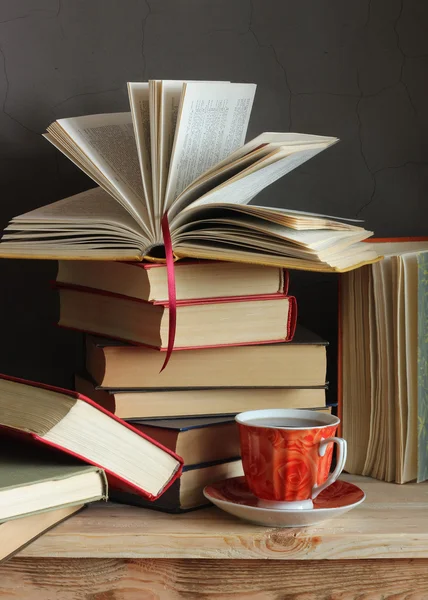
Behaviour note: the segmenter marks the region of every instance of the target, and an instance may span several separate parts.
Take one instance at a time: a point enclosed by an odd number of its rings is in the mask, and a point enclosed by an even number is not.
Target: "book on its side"
[[[325,386],[302,388],[257,388],[159,389],[134,389],[113,390],[99,389],[86,378],[75,376],[75,383],[76,390],[98,403],[121,418],[129,420],[155,418],[215,415],[233,415],[246,410],[253,410],[267,408],[283,408],[320,409],[325,407],[326,399]]]
[[[361,242],[373,234],[351,220],[248,203],[269,185],[337,142],[337,138],[295,133],[265,132],[244,144],[256,86],[247,83],[152,80],[144,83],[128,82],[131,112],[92,115],[61,119],[49,125],[45,138],[73,162],[99,186],[63,200],[16,217],[8,224],[0,244],[0,255],[4,257],[141,261],[145,258],[156,262],[165,255],[161,221],[166,216],[169,227],[173,251],[176,258],[188,257],[250,263],[318,271],[345,271],[379,259],[374,247]]]
[[[142,420],[133,420],[133,426],[147,435],[181,456],[185,466],[191,464],[198,464],[224,460],[240,456],[240,445],[238,427],[233,417],[221,416],[213,416],[211,417],[193,417],[170,419],[159,419],[146,421]]]
[[[0,451],[0,522],[51,510],[73,506],[108,498],[107,480],[104,471],[100,468],[85,464],[77,459],[53,449],[41,446],[30,441],[15,438],[13,435],[8,436],[2,434]]]
[[[0,524],[0,564],[4,563],[45,533],[51,529],[69,518],[84,508],[84,505],[74,505],[65,507],[7,521]]]
[[[132,493],[118,491],[114,491],[111,496],[111,500],[119,502],[172,513],[179,513],[210,505],[203,494],[203,490],[206,485],[224,479],[243,475],[242,463],[240,459],[234,459],[196,465],[189,465],[184,467],[182,476],[169,488],[162,497],[153,502],[148,502],[142,498]]]
[[[346,468],[349,472],[401,483],[414,480],[421,481],[428,479],[428,346],[428,239],[405,239],[379,240],[374,244],[385,257],[383,261],[341,277],[340,294],[340,339],[341,407],[343,426],[343,436],[348,440],[348,456]]]
[[[279,268],[218,261],[184,260],[176,263],[175,274],[176,296],[177,302],[195,299],[210,298],[223,298],[277,294],[288,294],[288,272]],[[60,284],[110,292],[127,297],[163,304],[168,302],[168,286],[166,265],[146,262],[141,263],[105,261],[86,261],[60,260],[56,280]]]
[[[105,471],[111,488],[117,487],[124,488],[145,496],[151,500],[161,495],[181,472],[182,460],[179,456],[148,437],[86,397],[75,392],[7,376],[0,375],[0,428],[5,434],[10,433],[32,440],[36,444],[40,443],[55,447],[65,453],[76,457]]]
[[[178,304],[176,309],[177,319],[175,338],[175,349],[195,348],[288,341],[293,337],[296,319],[296,303],[293,296],[277,295],[251,297],[235,299],[223,299],[192,301]],[[169,305],[155,305],[147,302],[115,295],[105,292],[83,290],[64,286],[59,286],[60,308],[60,326],[111,337],[164,350],[168,347],[169,321]]]
[[[326,382],[326,341],[301,326],[297,326],[293,340],[286,344],[253,345],[174,352],[166,369],[160,373],[164,357],[154,349],[123,344],[111,340],[88,336],[86,344],[86,369],[97,385],[107,388],[117,389],[181,388],[258,387],[262,388],[275,387],[324,387]]]

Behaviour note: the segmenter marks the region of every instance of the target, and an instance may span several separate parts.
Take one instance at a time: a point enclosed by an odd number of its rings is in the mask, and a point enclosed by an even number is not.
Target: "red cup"
[[[259,500],[259,505],[272,508],[289,509],[313,509],[312,499],[337,479],[344,468],[346,457],[346,440],[335,436],[340,420],[333,415],[309,410],[269,409],[243,412],[236,416],[240,437],[242,463],[248,486],[252,492]],[[337,464],[332,474],[330,470],[334,443],[338,445]]]

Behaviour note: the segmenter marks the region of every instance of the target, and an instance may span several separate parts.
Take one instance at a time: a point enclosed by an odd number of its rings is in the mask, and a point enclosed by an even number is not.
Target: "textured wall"
[[[249,132],[250,137],[262,131],[295,131],[338,136],[342,141],[263,193],[262,199],[288,207],[361,218],[379,235],[428,235],[427,219],[428,163],[428,0],[165,0],[2,0],[0,4],[0,123],[1,183],[0,226],[15,215],[90,187],[91,182],[39,135],[53,119],[75,115],[128,110],[126,81],[152,78],[227,79],[259,84]],[[81,359],[81,336],[55,329],[56,303],[47,283],[55,274],[54,263],[1,261],[1,340],[0,370],[68,385],[73,371]],[[335,334],[335,277],[329,276],[297,275],[291,280],[300,297],[302,319],[333,341]]]

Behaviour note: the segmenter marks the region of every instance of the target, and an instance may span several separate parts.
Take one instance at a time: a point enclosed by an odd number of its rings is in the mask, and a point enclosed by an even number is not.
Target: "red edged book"
[[[181,474],[183,462],[179,456],[155,440],[144,434],[98,405],[88,398],[76,392],[4,375],[0,375],[0,433],[22,436],[58,449],[104,470],[111,488],[138,494],[150,500],[154,500],[161,496]]]
[[[281,268],[222,261],[182,260],[174,264],[177,303],[201,299],[227,298],[288,293],[289,272]],[[143,300],[156,304],[167,304],[169,299],[166,264],[143,262],[132,263],[108,261],[74,260],[59,260],[56,281],[60,284],[109,292],[126,297]]]
[[[229,298],[216,298],[182,301],[176,305],[177,322],[175,335],[174,350],[207,348],[284,342],[291,341],[295,332],[297,310],[295,298],[282,293]],[[164,352],[168,346],[169,320],[169,303],[157,304],[105,291],[58,284],[54,285],[59,292],[60,306],[60,326],[159,349]]]

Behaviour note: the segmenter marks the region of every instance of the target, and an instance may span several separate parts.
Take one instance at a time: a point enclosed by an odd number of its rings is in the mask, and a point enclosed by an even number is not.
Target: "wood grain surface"
[[[348,480],[356,482],[367,493],[367,498],[362,505],[342,516],[312,527],[297,529],[275,529],[252,525],[215,508],[211,508],[180,515],[170,515],[140,508],[113,504],[99,504],[90,507],[54,529],[23,550],[19,556],[71,558],[85,557],[96,558],[159,558],[282,559],[286,560],[400,558],[428,558],[428,484],[409,484],[402,486],[355,476],[344,476]]]
[[[204,599],[227,600],[232,599],[247,600],[426,600],[428,596],[428,560],[305,561],[195,560],[180,560],[48,559],[15,558],[0,568],[0,600],[191,600]]]

